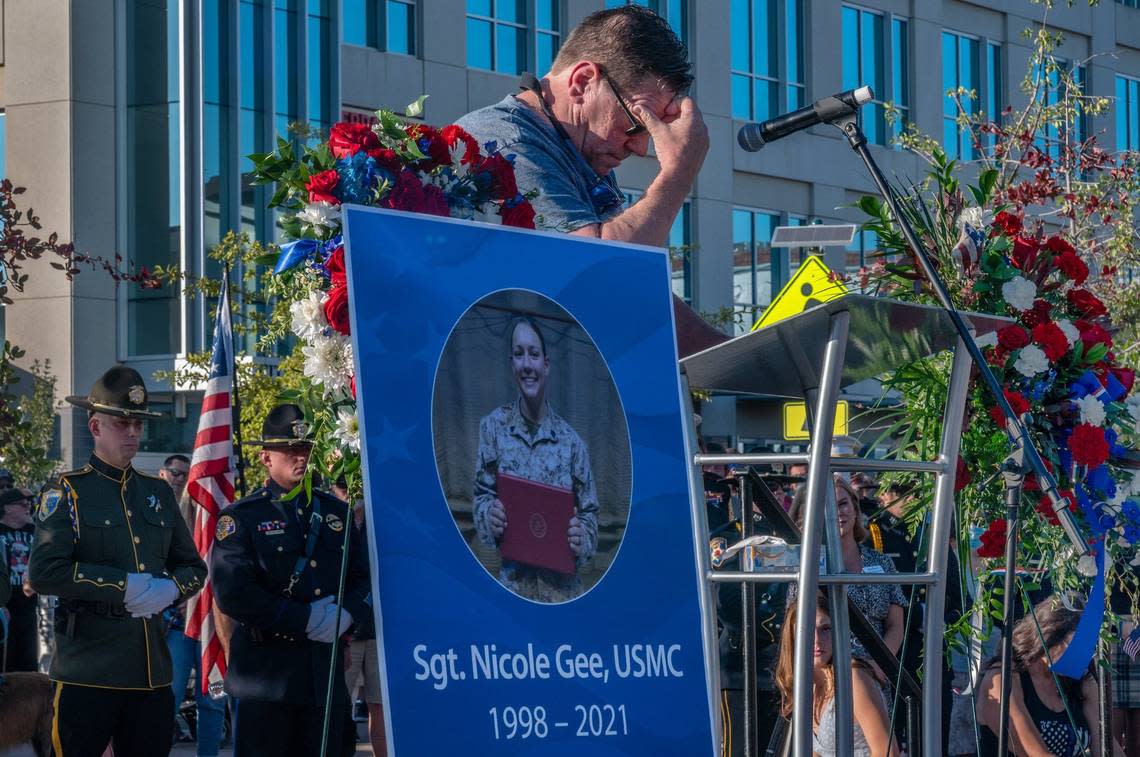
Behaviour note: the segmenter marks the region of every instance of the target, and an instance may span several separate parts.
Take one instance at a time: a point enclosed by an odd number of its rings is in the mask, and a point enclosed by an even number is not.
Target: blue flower
[[[383,178],[391,181],[392,177],[383,169],[378,166],[374,158],[361,151],[336,161],[336,168],[340,177],[339,188],[343,202],[362,204],[370,204],[374,201],[377,188]]]
[[[1134,544],[1138,541],[1140,541],[1140,527],[1129,524],[1123,528],[1123,536],[1130,544]]]
[[[1122,513],[1127,520],[1133,523],[1140,524],[1140,506],[1133,500],[1130,499],[1125,501],[1122,507]]]

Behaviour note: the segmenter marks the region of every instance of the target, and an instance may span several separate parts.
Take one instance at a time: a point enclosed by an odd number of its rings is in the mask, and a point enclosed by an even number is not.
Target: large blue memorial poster
[[[679,385],[667,256],[662,250],[346,205],[345,231],[371,557],[390,755],[715,755],[712,685],[702,606],[709,596],[699,572],[684,434],[688,404]]]

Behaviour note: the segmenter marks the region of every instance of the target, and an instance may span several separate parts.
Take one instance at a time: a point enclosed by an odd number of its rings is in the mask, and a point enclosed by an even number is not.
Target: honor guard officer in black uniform
[[[218,521],[210,574],[220,609],[238,622],[232,637],[225,688],[236,700],[235,757],[319,755],[332,645],[338,644],[329,732],[329,755],[340,755],[347,702],[340,637],[369,610],[364,601],[369,591],[369,567],[347,503],[314,488],[310,500],[303,492],[288,496],[304,479],[312,444],[299,407],[286,403],[271,410],[263,424],[260,459],[270,473],[267,485],[223,511]],[[336,603],[343,549],[347,542],[350,551],[339,624]]]
[[[161,614],[166,607],[200,590],[207,573],[167,483],[133,468],[130,461],[137,454],[143,419],[162,417],[147,408],[147,391],[139,373],[119,365],[105,373],[86,397],[68,396],[67,401],[88,411],[88,427],[94,439],[94,451],[86,467],[65,473],[42,492],[36,516],[37,526],[29,564],[29,580],[35,592],[60,598],[55,617],[56,651],[49,676],[56,682],[53,736],[56,757],[100,756],[110,742],[117,757],[167,755],[172,742],[174,705],[171,688],[172,670]]]

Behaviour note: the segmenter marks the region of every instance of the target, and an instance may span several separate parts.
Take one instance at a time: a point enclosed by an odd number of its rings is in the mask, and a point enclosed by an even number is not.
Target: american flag
[[[218,303],[209,376],[205,392],[186,489],[191,500],[195,503],[193,536],[200,555],[209,565],[219,513],[234,500],[232,410],[233,372],[233,345],[229,306],[228,273],[223,278],[222,294]],[[192,597],[187,607],[186,636],[201,640],[201,688],[204,693],[220,694],[226,670],[226,662],[221,642],[216,632],[212,609],[214,604],[212,584],[207,582],[201,592]]]
[[[1123,643],[1122,650],[1134,661],[1138,652],[1140,652],[1140,624],[1132,630],[1128,637]]]

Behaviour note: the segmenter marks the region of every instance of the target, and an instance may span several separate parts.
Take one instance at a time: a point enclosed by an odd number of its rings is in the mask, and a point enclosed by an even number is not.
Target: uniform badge
[[[216,540],[221,541],[232,535],[236,530],[236,522],[230,515],[223,515],[218,521],[216,529]]]
[[[147,496],[147,504],[150,508],[156,512],[161,511],[161,503],[158,498],[158,497],[152,494]]]
[[[330,513],[326,517],[326,522],[329,528],[335,532],[339,532],[343,530],[344,524],[342,520],[339,516]]]
[[[62,496],[62,491],[58,489],[48,489],[42,493],[38,510],[39,521],[44,521],[49,517],[57,510],[59,502]]]
[[[144,403],[146,396],[145,388],[142,386],[136,385],[129,388],[128,393],[128,398],[131,403],[136,405],[140,405]]]
[[[271,520],[262,522],[257,525],[257,531],[267,536],[280,535],[284,533],[287,523],[282,520]]]

